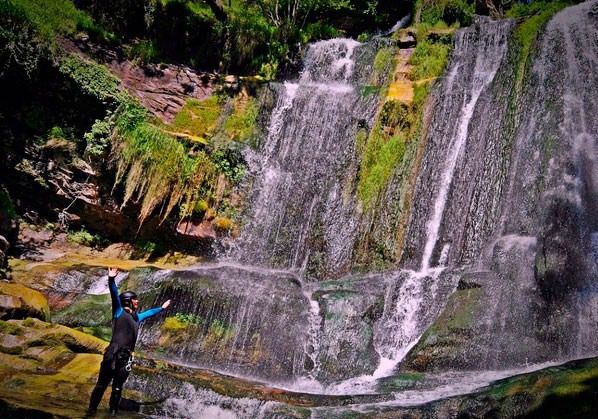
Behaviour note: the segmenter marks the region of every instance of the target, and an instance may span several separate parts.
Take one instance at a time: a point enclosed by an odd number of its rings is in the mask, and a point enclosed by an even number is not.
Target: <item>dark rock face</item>
[[[374,346],[374,325],[382,315],[384,307],[384,287],[377,286],[380,279],[375,281],[359,280],[350,280],[330,282],[314,293],[312,297],[319,305],[319,316],[321,320],[315,342],[316,348],[311,348],[307,351],[314,354],[310,359],[315,364],[305,369],[319,381],[326,384],[373,372],[379,361],[379,356]]]
[[[173,309],[166,315],[174,318],[165,322],[163,317],[149,320],[141,330],[139,344],[142,348],[158,350],[169,358],[218,370],[224,370],[234,373],[261,377],[280,382],[292,381],[303,374],[307,326],[307,302],[299,283],[291,274],[273,271],[246,269],[234,266],[217,265],[193,270],[157,272],[153,275],[131,273],[127,286],[141,293],[144,307],[157,306],[167,299],[173,299]]]

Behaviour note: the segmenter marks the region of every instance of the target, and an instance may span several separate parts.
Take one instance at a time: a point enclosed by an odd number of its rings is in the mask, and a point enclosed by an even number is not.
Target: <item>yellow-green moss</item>
[[[161,330],[165,332],[176,332],[181,331],[187,328],[188,324],[184,323],[176,317],[172,316],[171,317],[167,317],[164,321],[161,327]]]
[[[233,224],[232,220],[226,217],[216,217],[213,222],[214,228],[218,231],[223,232],[227,232],[233,229]]]
[[[256,135],[256,125],[258,113],[258,107],[254,98],[243,98],[239,97],[234,100],[232,113],[227,117],[223,125],[223,129],[226,136],[231,140],[243,142],[252,140]]]
[[[216,127],[217,121],[221,114],[222,108],[221,104],[216,96],[211,96],[205,100],[189,99],[181,110],[176,115],[172,123],[172,128],[201,137],[210,137]]]
[[[45,320],[49,320],[50,314],[49,306],[46,298],[43,294],[37,291],[20,284],[4,283],[0,283],[0,294],[12,296],[19,298],[22,302],[23,308],[32,310],[38,313],[41,318]]]

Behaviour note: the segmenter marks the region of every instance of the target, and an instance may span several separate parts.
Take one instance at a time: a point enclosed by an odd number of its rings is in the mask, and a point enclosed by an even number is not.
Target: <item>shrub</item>
[[[214,228],[218,231],[223,232],[227,232],[233,229],[233,221],[226,217],[216,217],[213,222]]]
[[[114,39],[114,35],[106,31],[95,23],[89,15],[82,11],[76,8],[72,1],[66,0],[11,0],[12,4],[22,10],[28,21],[32,23],[38,33],[44,40],[50,44],[54,44],[57,35],[64,35],[73,36],[79,31],[84,31],[98,39],[105,40],[110,40]]]
[[[409,63],[415,66],[410,73],[409,76],[412,80],[418,80],[441,76],[446,66],[451,46],[444,43],[435,42],[425,39],[419,42],[418,42],[414,52],[409,61]]]
[[[69,231],[67,234],[67,238],[70,242],[85,246],[92,247],[97,247],[102,245],[106,241],[101,236],[97,234],[93,234],[89,232],[83,227],[78,231]]]

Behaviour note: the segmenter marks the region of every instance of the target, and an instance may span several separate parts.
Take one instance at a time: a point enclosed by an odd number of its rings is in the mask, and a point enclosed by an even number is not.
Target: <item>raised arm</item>
[[[108,284],[110,292],[112,303],[112,314],[114,319],[118,318],[123,313],[123,309],[119,297],[119,292],[116,284],[115,279],[118,273],[118,268],[114,267],[110,267],[108,274]]]
[[[159,313],[164,310],[170,305],[171,302],[172,301],[168,300],[164,303],[163,303],[161,307],[158,307],[147,310],[140,313],[138,313],[138,317],[139,321],[140,322]]]

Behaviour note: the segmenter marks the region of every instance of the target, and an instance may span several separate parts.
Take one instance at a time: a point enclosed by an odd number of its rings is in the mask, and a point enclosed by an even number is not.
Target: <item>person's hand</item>
[[[167,300],[167,301],[163,303],[161,307],[163,308],[161,309],[166,309],[170,306],[171,302],[171,300]]]
[[[118,268],[113,266],[108,268],[108,273],[109,277],[116,277],[119,271]]]

